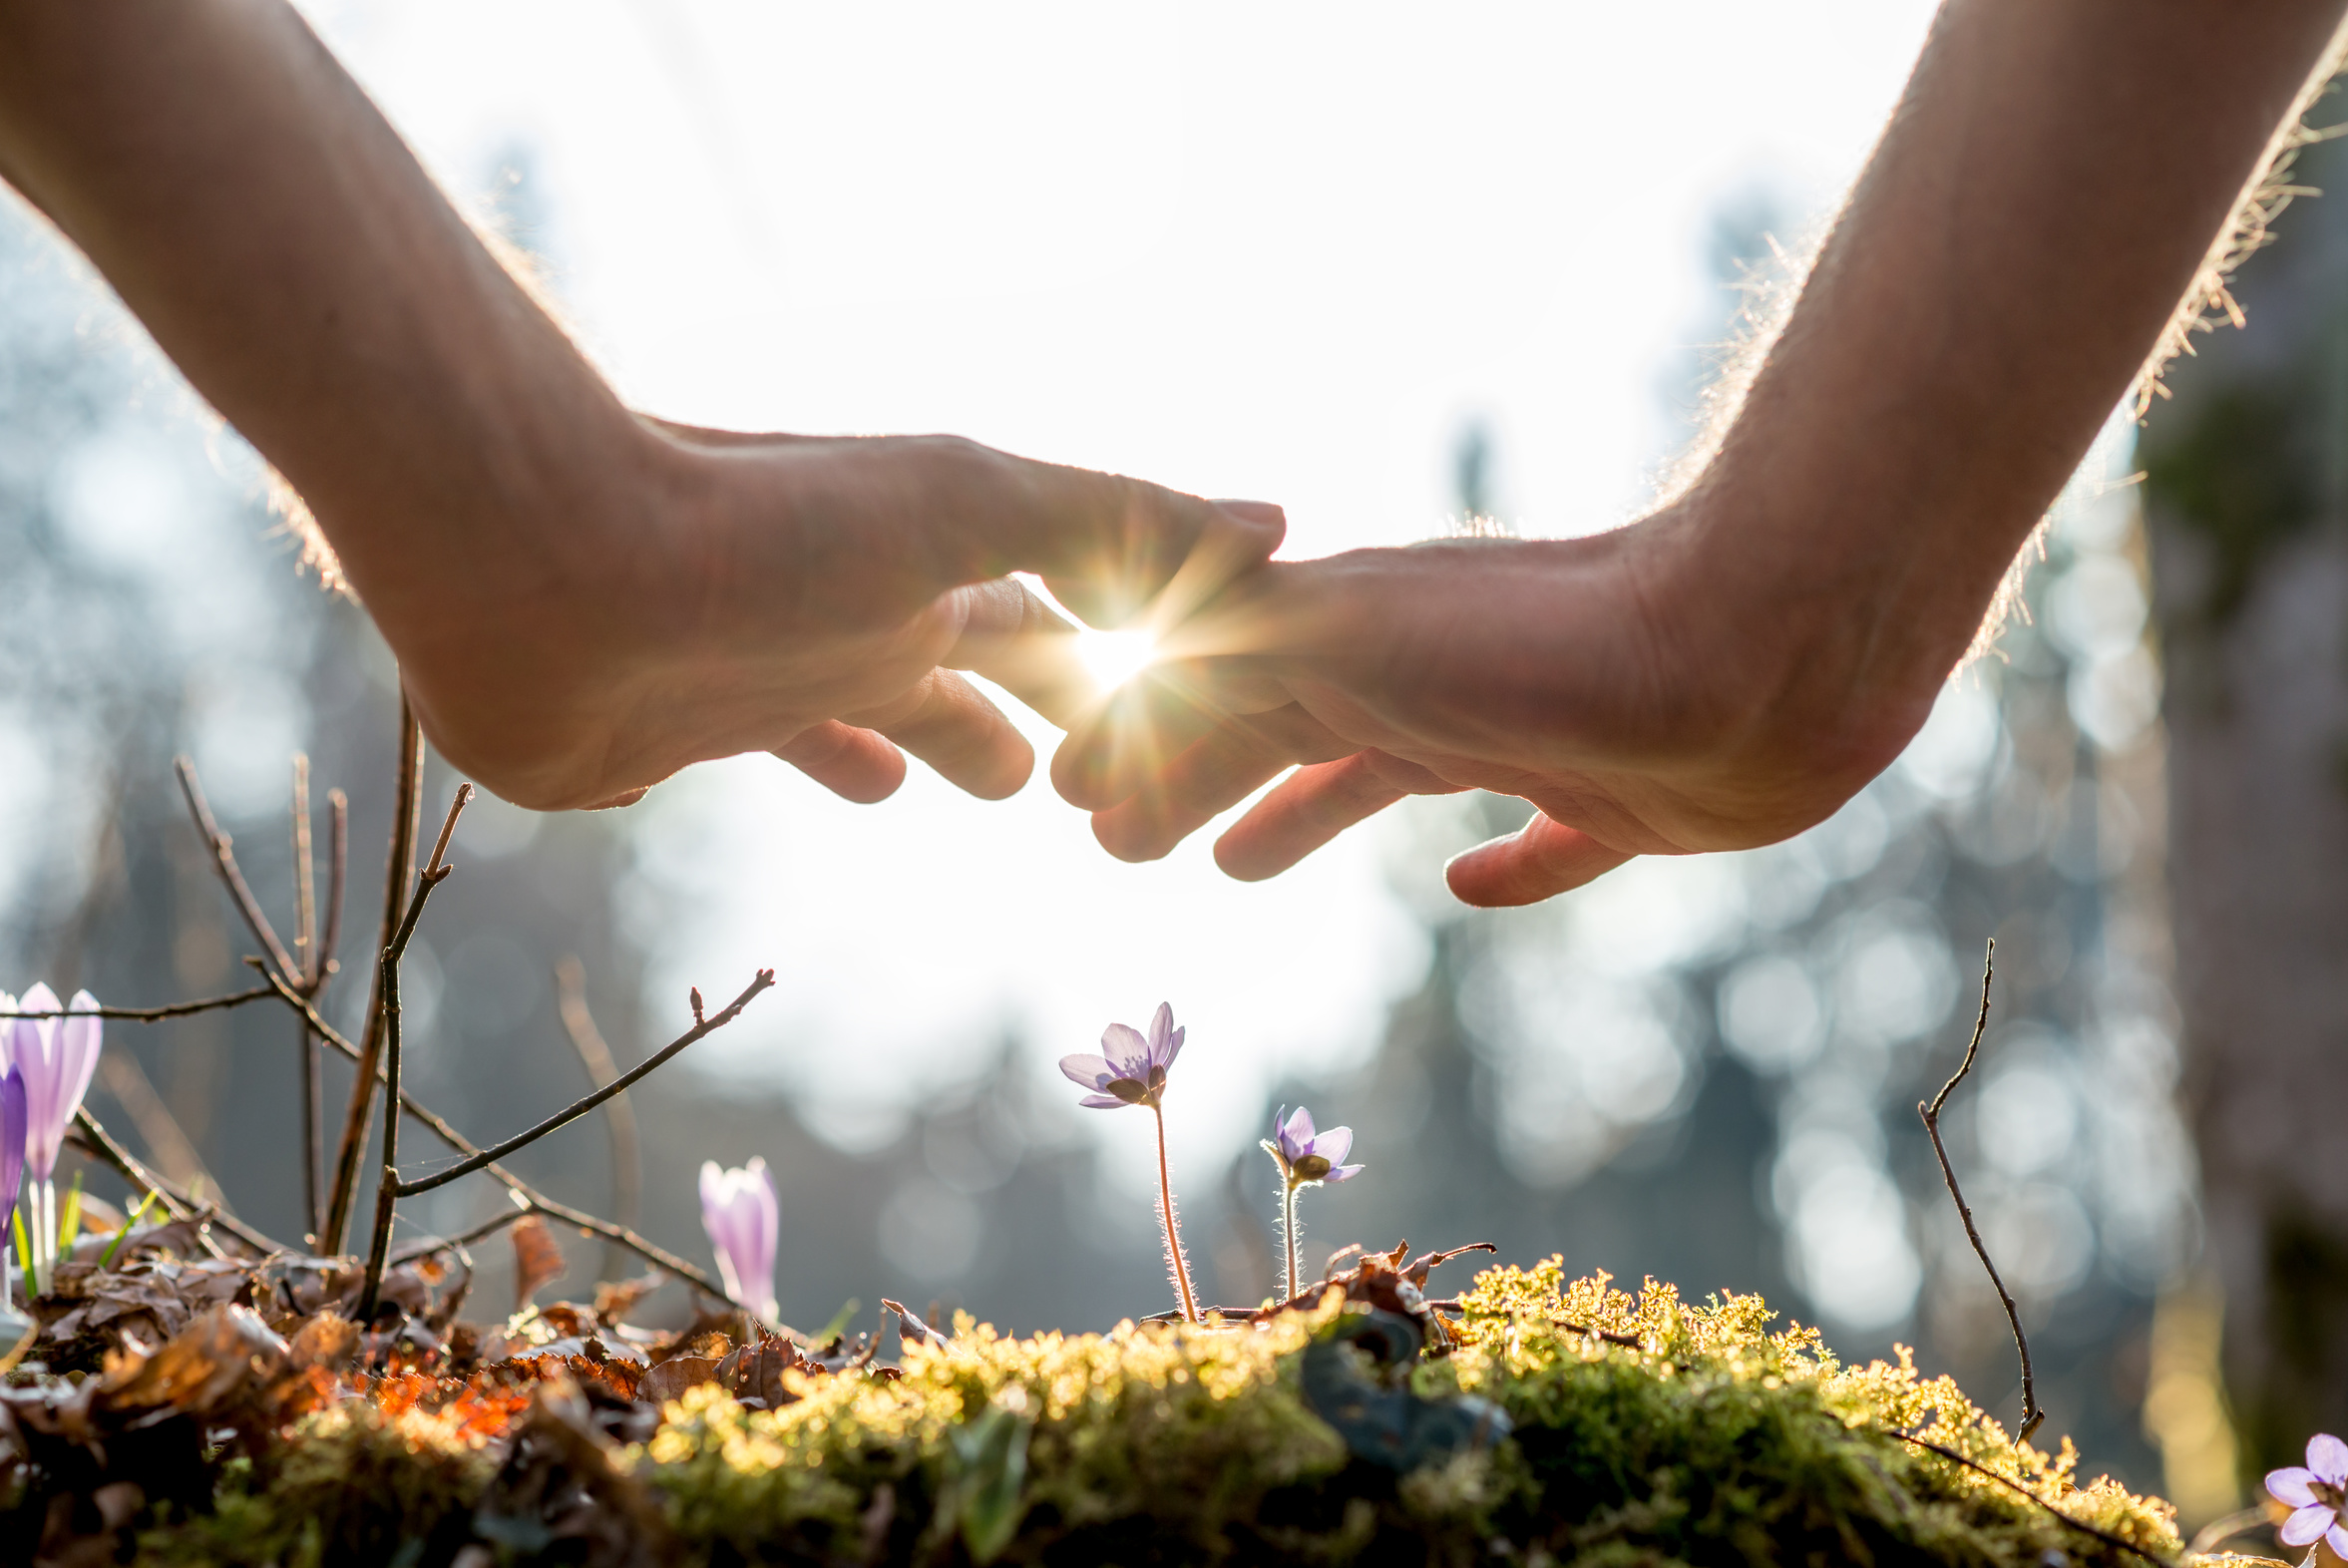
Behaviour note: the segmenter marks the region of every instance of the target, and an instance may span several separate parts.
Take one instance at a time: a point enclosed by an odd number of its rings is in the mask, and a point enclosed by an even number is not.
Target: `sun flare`
[[[1095,681],[1105,690],[1115,689],[1134,677],[1156,659],[1158,651],[1154,637],[1144,630],[1098,630],[1086,628],[1078,631],[1075,652]]]

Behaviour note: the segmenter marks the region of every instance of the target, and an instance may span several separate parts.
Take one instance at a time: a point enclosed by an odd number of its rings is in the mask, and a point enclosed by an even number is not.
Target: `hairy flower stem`
[[[1289,1279],[1282,1295],[1289,1301],[1296,1301],[1296,1292],[1307,1288],[1303,1281],[1303,1238],[1296,1230],[1296,1192],[1301,1184],[1288,1181],[1280,1189],[1280,1239],[1289,1259]]]
[[[1173,1279],[1178,1291],[1185,1321],[1194,1324],[1200,1322],[1186,1259],[1180,1241],[1178,1224],[1171,1186],[1162,1108],[1153,1102],[1151,1108],[1155,1119],[1161,1190],[1161,1219],[1165,1246]]]

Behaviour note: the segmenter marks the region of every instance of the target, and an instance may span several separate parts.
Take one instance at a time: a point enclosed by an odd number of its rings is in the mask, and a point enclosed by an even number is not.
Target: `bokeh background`
[[[782,1191],[784,1318],[811,1327],[852,1299],[960,1305],[1014,1330],[1094,1327],[1165,1308],[1140,1119],[1077,1110],[1052,1061],[1170,1000],[1191,1036],[1167,1111],[1191,1248],[1213,1299],[1254,1303],[1273,1288],[1272,1168],[1253,1145],[1284,1102],[1356,1127],[1365,1176],[1307,1199],[1308,1249],[1495,1241],[1506,1257],[1766,1295],[1852,1357],[1908,1346],[2011,1417],[2020,1402],[2004,1322],[1949,1208],[1913,1109],[1960,1055],[1986,938],[1998,938],[1998,995],[1981,1074],[1950,1112],[1951,1150],[2031,1328],[2045,1402],[2088,1459],[2206,1518],[2236,1501],[2239,1473],[2340,1401],[2333,1316],[2348,1297],[2348,1230],[2265,1106],[2202,1115],[2229,1082],[2304,1084],[2342,1030],[2332,990],[2343,682],[2340,566],[2337,436],[2250,438],[2336,401],[2338,219],[2310,203],[2242,279],[2253,322],[2178,371],[2176,404],[2114,426],[2058,511],[1996,651],[1955,677],[1910,752],[1830,823],[1752,855],[1637,864],[1550,906],[1471,915],[1441,891],[1442,858],[1523,818],[1507,799],[1412,801],[1262,887],[1222,880],[1199,838],[1157,866],[1115,864],[1040,779],[1005,804],[971,802],[920,771],[883,807],[851,808],[762,756],[693,769],[626,813],[549,818],[480,803],[410,961],[411,1084],[484,1139],[516,1129],[587,1087],[556,1011],[553,966],[577,957],[600,1030],[625,1065],[684,1026],[688,983],[718,998],[772,966],[778,989],[638,1091],[643,1229],[697,1258],[696,1166],[766,1157]],[[960,432],[1019,452],[1287,506],[1292,557],[1426,538],[1482,516],[1529,535],[1586,534],[1632,517],[1677,449],[1745,311],[1829,216],[1898,93],[1931,12],[1921,0],[1406,7],[987,7],[319,0],[305,11],[456,197],[531,257],[574,333],[637,407],[745,430]],[[206,413],[69,248],[13,202],[0,218],[0,983],[86,984],[126,1005],[239,987],[246,946],[170,783],[171,755],[192,754],[265,902],[287,909],[289,757],[353,799],[351,953],[371,939],[396,731],[395,670],[361,612],[297,577],[248,450]],[[301,1231],[291,1025],[255,1009],[112,1031],[94,1107],[131,1144],[275,1235]],[[607,1211],[622,1185],[601,1121],[588,1119],[516,1162],[560,1197]],[[403,1228],[447,1233],[496,1212],[496,1190],[462,1182],[414,1206]],[[2198,705],[2163,716],[2164,666],[2191,657]],[[625,1262],[571,1241],[571,1292]],[[485,1311],[512,1299],[497,1243],[479,1255]],[[364,991],[348,968],[326,1010],[354,1027]],[[2239,1027],[2246,990],[2304,1000]],[[2180,988],[2173,929],[2208,934]],[[2296,891],[2262,926],[2276,864]],[[2237,855],[2245,811],[2267,860]],[[428,817],[456,782],[432,766]]]

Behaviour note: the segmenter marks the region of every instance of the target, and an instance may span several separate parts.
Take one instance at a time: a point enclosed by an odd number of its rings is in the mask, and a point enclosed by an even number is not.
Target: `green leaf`
[[[841,1339],[861,1308],[861,1300],[850,1297],[824,1328],[811,1337],[813,1345],[818,1348],[828,1346]]]
[[[1010,1543],[1025,1512],[1023,1494],[1031,1421],[1023,1414],[992,1404],[951,1436],[958,1467],[959,1523],[964,1542],[975,1564],[992,1562]]]

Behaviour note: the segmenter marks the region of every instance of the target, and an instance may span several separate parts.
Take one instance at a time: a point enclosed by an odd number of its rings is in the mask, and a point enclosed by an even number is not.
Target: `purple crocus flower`
[[[1102,1037],[1102,1054],[1074,1053],[1061,1057],[1060,1069],[1072,1082],[1095,1091],[1079,1102],[1087,1108],[1114,1108],[1136,1104],[1158,1106],[1169,1069],[1179,1053],[1187,1030],[1174,1026],[1170,1003],[1161,1003],[1151,1020],[1148,1037],[1124,1023],[1109,1023]]]
[[[1350,1127],[1343,1126],[1317,1133],[1313,1117],[1308,1109],[1301,1105],[1283,1122],[1276,1111],[1273,1138],[1262,1143],[1279,1165],[1285,1181],[1293,1187],[1320,1182],[1342,1182],[1362,1172],[1364,1164],[1341,1165],[1351,1148],[1353,1137]]]
[[[2264,1482],[2271,1495],[2294,1510],[2278,1529],[2279,1540],[2291,1547],[2307,1546],[2322,1536],[2337,1554],[2348,1557],[2348,1528],[2342,1521],[2348,1514],[2348,1444],[2332,1434],[2319,1433],[2308,1439],[2305,1467],[2285,1467],[2268,1473]]]
[[[24,1169],[27,1122],[27,1092],[22,1074],[11,1065],[0,1077],[0,1237],[6,1237],[17,1206]]]
[[[7,1032],[6,1061],[22,1074],[26,1103],[24,1167],[37,1184],[51,1180],[65,1129],[83,1102],[101,1048],[102,1020],[94,1016],[11,1018]],[[56,995],[45,983],[37,983],[21,998],[20,1011],[53,1012],[61,1009]],[[100,1003],[85,989],[74,995],[70,1010],[74,1013],[94,1013]]]
[[[723,1282],[736,1301],[748,1306],[755,1316],[770,1323],[778,1316],[774,1277],[780,1208],[763,1158],[754,1157],[743,1167],[722,1170],[714,1161],[705,1161],[698,1178],[703,1222],[713,1248]]]

